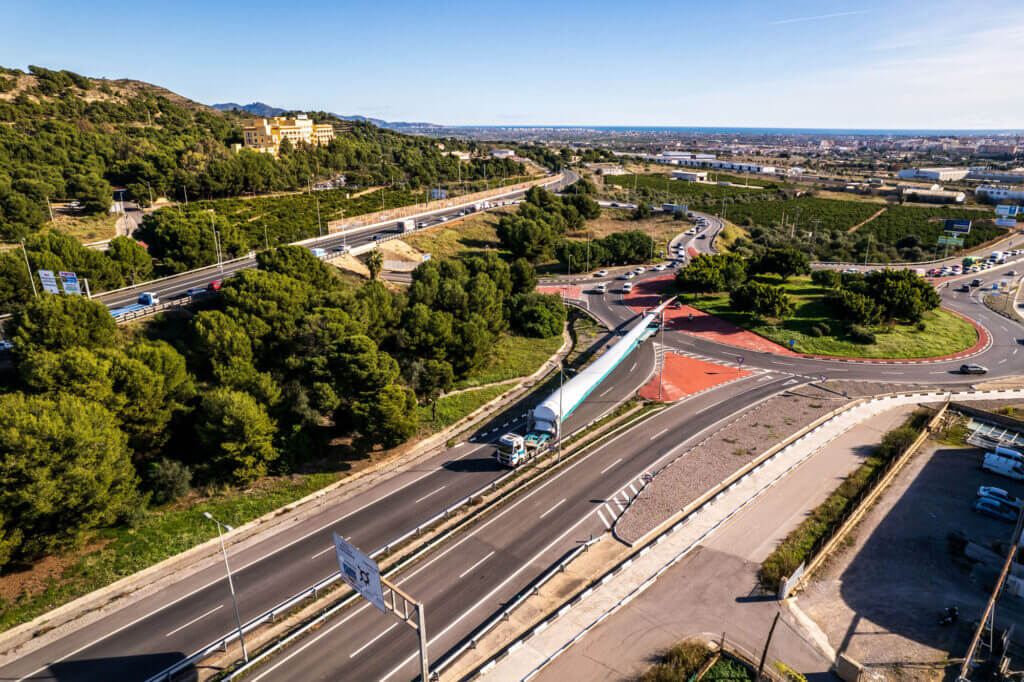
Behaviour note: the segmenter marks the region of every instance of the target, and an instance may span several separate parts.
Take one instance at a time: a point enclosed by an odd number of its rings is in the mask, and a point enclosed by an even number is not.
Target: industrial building
[[[293,146],[302,143],[317,145],[326,144],[334,139],[334,128],[329,124],[314,124],[305,114],[299,114],[293,118],[277,117],[270,119],[254,119],[242,127],[244,144],[246,148],[277,155],[281,142],[287,139]]]
[[[992,183],[1001,183],[1015,185],[1024,185],[1024,171],[1017,169],[1004,171],[994,170],[990,170],[986,168],[973,168],[968,176],[968,180],[974,180]]]
[[[966,196],[964,192],[930,188],[906,187],[902,189],[902,195],[906,200],[918,202],[947,204],[952,203],[961,204],[965,202]]]
[[[980,200],[987,200],[995,203],[1016,202],[1024,202],[1024,186],[1006,186],[980,185],[975,190],[975,196]]]
[[[496,150],[491,150],[490,154],[492,157],[501,159],[506,158],[512,158],[514,155],[514,151],[509,149],[494,149]]]
[[[970,171],[966,168],[944,167],[934,167],[930,168],[916,168],[902,169],[897,173],[900,179],[937,181],[941,182],[958,181],[964,179]]]
[[[742,172],[774,174],[778,170],[773,166],[763,166],[759,164],[743,162],[734,162],[730,161],[681,158],[672,162],[691,167],[705,167],[723,170],[730,170]]]
[[[673,179],[689,182],[708,182],[708,175],[706,171],[673,171],[672,174]]]

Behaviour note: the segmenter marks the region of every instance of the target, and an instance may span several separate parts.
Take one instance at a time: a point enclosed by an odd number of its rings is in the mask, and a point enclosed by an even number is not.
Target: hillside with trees
[[[69,71],[56,71],[32,66],[28,73],[0,67],[0,239],[17,240],[42,227],[48,220],[47,201],[78,199],[86,212],[101,213],[110,207],[113,185],[127,188],[129,198],[146,205],[152,197],[203,199],[301,189],[320,179],[344,173],[351,186],[400,185],[413,190],[462,179],[471,180],[523,174],[523,165],[511,160],[479,159],[461,163],[444,151],[475,148],[472,144],[451,140],[439,141],[383,129],[366,122],[343,121],[325,112],[308,112],[314,122],[335,124],[336,138],[327,146],[285,145],[279,158],[248,150],[232,151],[231,145],[242,142],[241,125],[247,117],[238,111],[222,112],[196,103],[158,87],[138,82],[88,78]]]

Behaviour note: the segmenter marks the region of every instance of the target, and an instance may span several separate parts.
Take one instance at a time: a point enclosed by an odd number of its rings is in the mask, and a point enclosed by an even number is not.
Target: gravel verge
[[[747,411],[684,453],[660,472],[623,513],[616,525],[616,534],[627,543],[635,542],[773,446],[791,436],[820,417],[847,404],[851,399],[827,387],[805,385],[775,396]]]

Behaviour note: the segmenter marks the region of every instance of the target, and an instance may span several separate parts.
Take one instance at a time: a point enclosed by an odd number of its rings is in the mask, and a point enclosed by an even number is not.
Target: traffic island
[[[753,372],[710,362],[671,352],[665,352],[660,372],[638,391],[639,396],[652,401],[675,402],[687,396],[702,392],[729,382],[752,375]]]

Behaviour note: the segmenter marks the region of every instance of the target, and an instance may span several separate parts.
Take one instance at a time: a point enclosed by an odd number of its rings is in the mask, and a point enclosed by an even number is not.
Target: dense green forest
[[[334,123],[337,137],[326,146],[284,145],[279,158],[247,150],[231,151],[232,144],[241,142],[242,113],[215,111],[143,83],[92,79],[67,71],[30,67],[29,74],[0,67],[0,239],[17,240],[42,226],[48,219],[47,201],[78,199],[86,212],[106,212],[112,200],[112,185],[127,187],[129,197],[146,205],[151,194],[176,199],[202,199],[305,188],[318,179],[344,174],[350,186],[400,185],[410,190],[463,180],[476,180],[524,174],[522,163],[484,158],[461,162],[444,151],[475,148],[456,140],[443,140],[444,152],[433,139],[406,135],[362,122],[346,122],[321,112],[310,113],[314,121]]]
[[[25,561],[82,541],[90,529],[130,521],[152,504],[164,504],[186,494],[192,485],[247,484],[266,474],[289,474],[329,455],[345,458],[399,445],[416,433],[421,406],[430,406],[440,394],[482,367],[499,338],[509,333],[546,338],[561,333],[567,314],[558,297],[533,293],[537,275],[525,260],[509,264],[493,253],[460,261],[428,261],[415,270],[409,290],[396,294],[375,280],[359,286],[348,284],[303,247],[284,246],[259,253],[258,267],[226,280],[220,295],[190,314],[169,314],[147,325],[118,328],[103,305],[78,296],[43,295],[29,302],[8,321],[5,331],[14,344],[15,376],[0,398],[0,451],[5,485],[0,490],[0,564]]]

